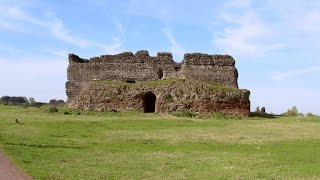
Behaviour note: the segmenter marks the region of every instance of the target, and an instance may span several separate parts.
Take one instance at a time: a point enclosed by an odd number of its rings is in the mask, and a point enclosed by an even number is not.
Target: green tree
[[[35,99],[32,97],[29,98],[29,103],[32,104],[36,103]]]
[[[257,106],[255,111],[256,113],[260,113],[261,111],[259,106]]]
[[[293,108],[287,110],[287,112],[283,113],[283,115],[290,116],[298,116],[299,114],[298,110],[296,106],[291,107]]]
[[[305,115],[308,117],[315,117],[315,115],[309,112]]]

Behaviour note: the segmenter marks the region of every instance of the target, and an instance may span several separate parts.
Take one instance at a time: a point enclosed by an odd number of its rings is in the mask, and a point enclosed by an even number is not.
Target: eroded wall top
[[[198,53],[186,53],[182,62],[177,64],[173,59],[171,53],[161,52],[157,53],[157,56],[150,56],[148,52],[149,51],[141,50],[134,54],[131,52],[125,52],[114,55],[102,55],[99,57],[94,57],[89,59],[85,59],[73,54],[69,54],[68,81],[73,81],[79,84],[88,81],[101,80],[124,81],[151,81],[158,80],[165,77],[184,77],[190,79],[194,79],[216,83],[233,87],[238,87],[237,81],[238,75],[237,70],[235,67],[235,61],[230,55],[213,55]]]

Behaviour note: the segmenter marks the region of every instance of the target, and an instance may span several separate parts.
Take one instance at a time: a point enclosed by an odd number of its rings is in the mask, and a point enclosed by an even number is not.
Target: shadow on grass
[[[85,147],[77,146],[69,146],[59,145],[55,145],[39,144],[33,144],[17,143],[4,143],[7,145],[22,146],[36,147],[41,148],[65,148],[78,149],[82,149]]]
[[[273,119],[281,117],[283,115],[277,115],[264,113],[250,112],[249,118],[250,117],[258,117],[262,118]]]

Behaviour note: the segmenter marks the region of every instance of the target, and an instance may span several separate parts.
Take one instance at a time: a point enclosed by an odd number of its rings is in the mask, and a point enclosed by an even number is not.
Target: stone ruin
[[[171,53],[160,52],[154,57],[149,55],[148,51],[141,50],[134,54],[131,52],[126,52],[114,55],[104,55],[88,59],[84,59],[73,54],[69,54],[69,64],[67,73],[68,79],[66,83],[66,91],[68,98],[68,107],[74,109],[108,111],[119,111],[136,110],[146,112],[162,112],[166,113],[176,111],[188,111],[205,113],[218,112],[230,115],[248,116],[250,111],[249,91],[244,89],[239,89],[237,81],[238,75],[234,59],[228,55],[212,55],[197,53],[185,53],[182,63],[176,63],[173,59]]]

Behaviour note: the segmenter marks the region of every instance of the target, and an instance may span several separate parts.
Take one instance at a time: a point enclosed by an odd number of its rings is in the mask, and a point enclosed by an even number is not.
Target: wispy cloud
[[[124,43],[120,39],[115,37],[115,39],[114,37],[112,43],[108,44],[95,43],[95,46],[101,48],[103,52],[111,54],[115,54],[120,52],[121,50],[122,52],[122,43]]]
[[[170,45],[170,49],[172,52],[174,54],[178,56],[179,56],[179,58],[183,57],[183,56],[185,52],[185,51],[178,42],[177,42],[175,37],[170,29],[171,28],[165,27],[167,28],[163,28],[162,30],[165,36],[169,41]]]
[[[18,26],[15,24],[13,24],[3,19],[0,19],[0,29],[6,29],[10,31],[19,32],[23,32],[22,28]]]
[[[49,30],[53,36],[65,42],[76,46],[83,47],[88,47],[93,45],[95,43],[89,42],[91,41],[74,35],[68,30],[65,27],[63,23],[60,19],[55,18],[52,22],[49,23],[44,26],[45,28],[49,29]]]
[[[272,31],[261,19],[259,15],[251,6],[251,0],[237,0],[235,1],[230,1],[226,2],[224,10],[220,13],[220,20],[225,24],[227,24],[223,32],[214,37],[213,43],[224,51],[231,54],[240,56],[247,55],[255,55],[267,53],[267,52],[277,50],[285,47],[284,43],[276,42],[269,42],[268,37],[272,35]]]
[[[43,51],[46,53],[48,53],[54,56],[60,57],[62,58],[66,58],[68,53],[66,50],[60,50],[49,48],[48,48]]]
[[[26,11],[15,5],[7,3],[5,1],[0,3],[0,28],[2,28],[16,32],[24,32],[28,31],[24,28],[31,25],[40,28],[47,30],[52,36],[64,42],[81,48],[94,47],[100,48],[108,53],[113,53],[118,51],[122,46],[122,42],[119,37],[114,37],[112,42],[109,44],[98,42],[93,41],[76,35],[71,31],[66,28],[64,23],[63,23],[62,19],[57,18],[54,13],[44,12],[45,14],[49,14],[51,15],[42,19],[38,17],[33,16]],[[116,26],[122,39],[123,35],[124,37],[125,30],[121,23],[117,21]]]
[[[320,71],[320,66],[312,66],[314,67],[310,67],[302,69],[298,69],[292,70],[285,72],[276,73],[272,75],[272,79],[275,80],[286,80],[286,79],[295,77],[300,76],[311,73]]]
[[[299,46],[304,43],[304,47],[320,47],[317,46],[320,39],[320,10],[319,12],[320,6],[320,1],[314,0],[307,1],[299,0],[294,1],[288,0],[277,1],[273,0],[268,0],[267,6],[272,10],[273,15],[277,17],[277,21],[279,21],[277,25],[278,30],[282,37],[286,37],[287,41],[292,41],[288,44],[291,46]],[[294,41],[290,40],[293,39]]]

